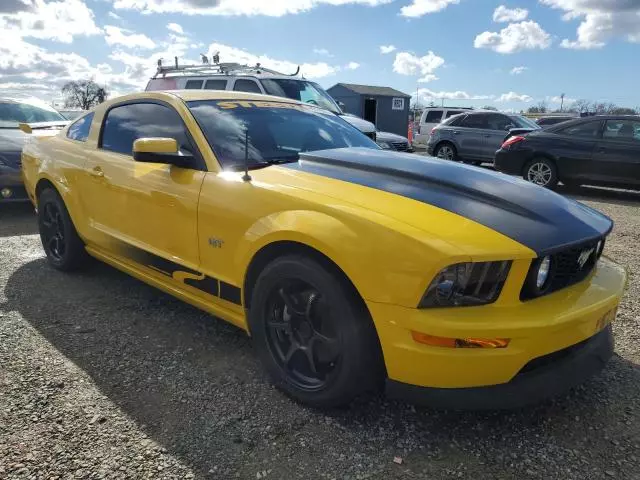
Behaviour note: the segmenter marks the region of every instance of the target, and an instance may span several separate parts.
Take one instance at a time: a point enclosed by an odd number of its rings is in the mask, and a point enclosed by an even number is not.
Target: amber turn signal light
[[[412,337],[415,342],[431,346],[450,348],[505,348],[510,344],[510,339],[494,339],[472,338],[451,338],[434,336],[418,332],[412,331]]]

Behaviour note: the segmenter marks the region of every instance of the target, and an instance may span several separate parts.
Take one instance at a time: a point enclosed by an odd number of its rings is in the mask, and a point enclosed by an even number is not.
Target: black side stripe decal
[[[175,273],[179,272],[202,278],[201,279],[185,278],[184,283],[189,286],[208,294],[238,305],[242,305],[241,289],[238,287],[188,268],[159,256],[131,245],[119,242],[116,250],[124,256],[129,258],[135,262],[148,267],[168,277],[173,278]]]

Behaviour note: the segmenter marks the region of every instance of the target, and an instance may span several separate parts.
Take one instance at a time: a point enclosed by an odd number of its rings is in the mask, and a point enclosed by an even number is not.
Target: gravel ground
[[[81,274],[67,275],[52,270],[45,262],[29,208],[0,206],[0,478],[120,478],[363,479],[367,478],[484,479],[640,479],[640,290],[636,276],[640,270],[640,194],[585,188],[571,194],[612,216],[618,222],[605,252],[628,267],[632,278],[615,326],[617,354],[600,376],[566,396],[519,412],[461,413],[423,409],[379,397],[360,401],[349,408],[321,413],[292,403],[269,385],[254,357],[249,341],[242,332],[100,263]]]

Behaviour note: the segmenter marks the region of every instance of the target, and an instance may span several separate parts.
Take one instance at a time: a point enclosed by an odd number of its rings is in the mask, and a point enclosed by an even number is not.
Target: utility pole
[[[441,106],[444,107],[444,98],[441,98]]]
[[[563,109],[563,105],[565,96],[565,93],[562,93],[560,97],[561,99],[561,105],[560,110],[562,113]]]

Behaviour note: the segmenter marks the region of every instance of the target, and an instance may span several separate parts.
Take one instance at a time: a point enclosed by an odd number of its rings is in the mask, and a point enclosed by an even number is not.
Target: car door
[[[593,157],[593,168],[598,179],[623,184],[640,184],[640,121],[629,119],[605,120],[602,137],[596,146]]]
[[[117,104],[106,111],[97,148],[88,158],[83,193],[83,201],[89,216],[95,242],[110,252],[148,266],[169,276],[180,266],[196,269],[199,263],[197,232],[197,211],[198,199],[206,168],[178,112],[165,102],[137,101],[133,103]],[[165,164],[135,162],[131,154],[134,140],[144,137],[164,137],[175,138],[182,151],[190,151],[194,156],[192,168],[181,168]]]
[[[515,126],[513,120],[506,115],[498,113],[493,113],[487,115],[488,127],[489,127],[485,133],[485,145],[483,151],[484,158],[492,160],[494,159],[496,151],[501,147],[509,130]]]
[[[460,122],[459,126],[452,129],[453,140],[457,147],[459,156],[466,158],[480,159],[486,157],[487,146],[487,140],[486,136],[489,127],[488,122],[488,114],[480,113],[476,114],[469,114]]]
[[[556,159],[558,171],[558,175],[562,178],[579,181],[583,179],[596,178],[598,175],[594,163],[593,153],[601,135],[602,121],[594,119],[571,124],[564,127],[553,127],[550,131],[551,135],[544,146],[548,153]]]

